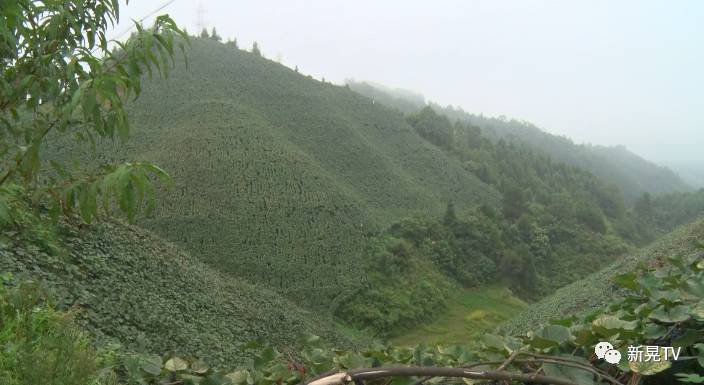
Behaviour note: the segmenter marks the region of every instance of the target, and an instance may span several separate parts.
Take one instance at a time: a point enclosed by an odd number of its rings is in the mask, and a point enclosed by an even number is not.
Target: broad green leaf
[[[637,322],[633,321],[625,321],[614,316],[608,315],[604,315],[592,321],[592,329],[597,333],[604,336],[611,336],[624,331],[631,331],[635,330],[637,326]]]
[[[694,345],[694,347],[697,351],[697,361],[702,368],[704,368],[704,343],[698,343]]]
[[[661,280],[656,277],[651,273],[647,273],[636,279],[641,288],[642,289],[649,293],[657,289],[661,281]]]
[[[231,382],[235,385],[243,385],[248,383],[247,379],[248,379],[249,375],[248,371],[246,369],[242,369],[242,370],[235,371],[227,374],[226,377],[231,380]]]
[[[595,383],[593,374],[585,370],[573,367],[549,363],[547,363],[542,365],[546,375],[562,378],[567,378],[581,385],[594,385]]]
[[[342,356],[338,357],[338,361],[344,368],[351,369],[371,366],[371,360],[358,354],[350,352]]]
[[[167,361],[164,366],[166,369],[172,372],[180,371],[185,370],[188,368],[188,363],[184,360],[178,357],[173,357]]]
[[[646,361],[630,361],[629,366],[633,372],[635,372],[645,376],[653,375],[668,369],[671,367],[671,362],[669,361],[662,360],[658,362],[654,361],[644,362]]]
[[[204,362],[200,360],[196,360],[191,363],[191,370],[195,373],[199,374],[203,374],[207,372],[209,370],[209,366]]]
[[[681,335],[671,341],[670,345],[674,347],[681,347],[685,348],[690,346],[696,342],[700,341],[704,341],[704,330],[685,329]]]
[[[698,297],[704,299],[704,283],[699,280],[693,279],[689,279],[684,282],[683,287],[683,291],[691,295],[691,296]]]
[[[686,373],[676,373],[675,376],[676,376],[678,381],[680,382],[689,383],[695,383],[699,384],[704,383],[704,376],[698,375],[700,374]]]
[[[691,314],[692,313],[693,318],[700,321],[704,321],[704,300],[703,300],[699,302],[692,308]]]
[[[565,342],[570,340],[572,336],[569,329],[567,327],[559,325],[548,325],[536,334],[540,337],[547,340],[556,342],[558,344]]]
[[[140,368],[147,373],[155,376],[161,374],[162,364],[163,362],[161,357],[157,355],[147,355],[149,356],[144,356],[140,358]]]
[[[504,351],[505,349],[505,342],[502,337],[492,334],[488,333],[483,336],[482,340],[484,344],[488,347],[493,348],[500,351]]]
[[[704,259],[703,259],[699,261],[698,261],[696,265],[697,268],[701,270],[704,270]]]
[[[666,334],[667,330],[664,326],[654,323],[650,323],[646,325],[643,331],[643,336],[647,339],[654,340],[662,337]]]
[[[649,317],[660,322],[671,323],[681,322],[686,320],[690,318],[691,307],[683,305],[676,306],[669,310],[665,310],[664,305],[657,308],[651,313]]]

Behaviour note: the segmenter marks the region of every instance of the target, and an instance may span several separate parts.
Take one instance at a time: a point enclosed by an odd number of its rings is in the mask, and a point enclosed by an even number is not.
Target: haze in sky
[[[298,66],[301,72],[341,84],[347,78],[372,81],[421,93],[431,101],[463,107],[466,111],[492,116],[503,115],[532,122],[548,132],[564,135],[575,141],[606,145],[624,144],[631,150],[663,165],[696,167],[704,163],[704,1],[528,1],[524,0],[342,1],[320,0],[294,1],[176,0],[158,13],[168,13],[192,34],[198,29],[198,4],[203,4],[202,21],[224,38],[237,38],[240,47],[248,48],[257,40],[265,57],[278,58],[289,67]],[[116,36],[130,24],[129,19],[139,19],[168,2],[159,0],[134,0],[122,10],[122,23],[115,29]]]

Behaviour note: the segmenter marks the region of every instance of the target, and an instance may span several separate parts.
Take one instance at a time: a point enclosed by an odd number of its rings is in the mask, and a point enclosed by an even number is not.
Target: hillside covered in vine
[[[242,50],[234,39],[224,42],[213,27],[192,37],[167,15],[157,16],[150,28],[137,23],[129,39],[109,43],[105,31],[120,20],[119,3],[108,0],[51,2],[20,0],[0,10],[0,113],[0,385],[438,385],[443,384],[662,385],[704,382],[704,190],[692,191],[677,175],[619,147],[584,146],[546,133],[526,122],[480,116],[426,102],[421,95],[367,83],[332,84],[265,57],[257,44]],[[673,360],[631,361],[632,345],[678,350]]]
[[[449,283],[473,287],[496,277],[507,280],[527,298],[537,298],[575,277],[598,269],[636,245],[651,241],[658,231],[636,227],[633,212],[618,188],[585,170],[567,164],[525,144],[493,139],[486,129],[441,115],[428,108],[405,115],[346,87],[318,81],[261,56],[212,39],[193,38],[187,53],[187,64],[177,61],[168,78],[146,81],[138,101],[128,107],[134,130],[128,143],[100,142],[100,157],[110,160],[137,158],[157,163],[173,176],[174,185],[161,192],[154,215],[137,220],[142,224],[219,270],[264,285],[305,306],[334,308],[367,287],[375,245],[395,225],[410,218],[437,221],[450,204],[463,225],[450,231],[464,246],[452,240],[448,251],[422,250],[419,257],[450,277]],[[479,250],[467,236],[478,226],[495,227],[498,236]],[[49,151],[63,156],[89,151],[71,151],[60,140],[49,146]],[[431,242],[450,239],[443,232],[429,236]]]

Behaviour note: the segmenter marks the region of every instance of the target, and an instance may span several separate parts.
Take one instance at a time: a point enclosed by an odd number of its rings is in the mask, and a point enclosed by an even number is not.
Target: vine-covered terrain
[[[223,43],[214,28],[191,37],[166,15],[158,16],[150,28],[137,24],[127,40],[109,43],[105,32],[120,19],[116,0],[17,1],[5,3],[0,11],[0,265],[0,385],[421,385],[460,384],[647,385],[704,382],[704,190],[692,191],[674,174],[621,149],[582,146],[544,133],[527,123],[478,116],[423,101],[423,96],[363,83],[333,85],[263,57],[258,45],[242,51],[234,40]],[[632,359],[633,349],[647,346],[649,355],[677,349],[679,356],[657,361]]]
[[[152,352],[169,352],[200,357],[212,363],[242,363],[245,357],[242,347],[253,340],[262,339],[277,344],[293,344],[300,332],[317,334],[330,341],[337,341],[344,347],[348,338],[335,330],[332,319],[303,309],[272,291],[221,273],[148,231],[115,220],[84,228],[63,224],[57,231],[61,246],[56,251],[22,238],[20,234],[11,235],[0,247],[0,271],[15,273],[16,277],[41,282],[59,309],[74,309],[77,320],[100,344],[118,343]]]

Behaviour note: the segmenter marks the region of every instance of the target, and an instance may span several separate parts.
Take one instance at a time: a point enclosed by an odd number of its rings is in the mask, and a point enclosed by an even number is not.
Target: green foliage
[[[33,201],[33,206],[48,205],[55,214],[62,212],[68,216],[77,210],[87,222],[97,215],[100,196],[107,202],[114,197],[118,207],[131,218],[139,207],[139,200],[154,189],[147,174],[155,171],[161,178],[166,174],[148,163],[107,164],[98,160],[75,168],[56,160],[49,162],[44,153],[45,141],[51,136],[65,137],[80,143],[93,144],[97,138],[126,140],[130,131],[124,103],[140,94],[142,76],[155,70],[166,76],[175,48],[182,46],[185,36],[168,16],[159,16],[150,30],[136,25],[137,32],[126,42],[114,42],[118,49],[110,50],[105,33],[108,26],[119,21],[118,1],[99,0],[89,7],[81,1],[49,2],[22,0],[3,3],[3,21],[0,25],[0,57],[3,73],[0,84],[0,188],[12,183],[22,185]],[[9,214],[3,207],[8,203],[1,203],[0,211]]]
[[[417,113],[409,115],[407,119],[409,123],[413,126],[419,135],[437,146],[446,149],[451,149],[453,141],[453,127],[449,119],[443,116],[439,117],[429,106]]]
[[[444,107],[430,103],[431,107],[452,120],[457,120],[469,125],[482,127],[486,137],[497,143],[501,139],[525,145],[537,152],[544,154],[559,162],[588,171],[607,183],[616,186],[623,195],[627,203],[632,203],[643,193],[659,194],[689,190],[690,188],[678,175],[669,169],[654,164],[629,151],[623,146],[608,147],[593,145],[578,145],[568,138],[547,133],[529,122],[507,119],[505,117],[491,118],[466,112],[460,108]]]
[[[432,265],[432,261],[422,259],[418,250],[406,240],[390,236],[386,236],[374,242],[365,266],[367,285],[339,305],[334,314],[350,324],[362,329],[368,329],[379,335],[397,335],[418,324],[429,320],[446,310],[446,298],[455,286]]]
[[[700,218],[704,215],[704,188],[693,192],[675,193],[658,196],[651,200],[653,220],[659,231],[663,233],[669,232],[680,224],[684,223],[688,223]]]
[[[641,264],[654,264],[670,255],[681,255],[692,259],[701,252],[696,247],[696,242],[704,231],[704,222],[700,221],[694,224],[683,227],[665,237],[647,248],[633,252],[610,264],[605,268],[595,273],[579,278],[537,302],[509,321],[501,325],[502,332],[513,334],[524,333],[556,317],[561,318],[566,318],[574,314],[585,312],[591,309],[602,307],[609,303],[612,299],[623,295],[623,290],[609,283],[613,281],[623,286],[625,282],[617,277],[626,272],[632,272]],[[635,289],[635,285],[629,289]]]
[[[136,223],[150,229],[218,269],[269,287],[299,302],[320,308],[332,307],[364,285],[361,256],[370,238],[402,218],[412,216],[435,217],[442,214],[451,200],[459,213],[479,204],[497,205],[498,194],[451,158],[418,136],[402,116],[345,88],[322,84],[279,64],[208,39],[194,39],[188,52],[189,68],[178,63],[168,78],[146,81],[138,102],[128,106],[133,132],[125,146],[102,140],[96,143],[98,156],[107,160],[140,159],[158,164],[173,176],[174,184],[167,190],[158,189],[156,208],[150,218],[136,218]],[[91,162],[91,158],[73,154],[71,145],[57,140],[46,147],[57,158]]]
[[[378,344],[357,351],[343,351],[318,345],[316,338],[308,339],[303,349],[295,356],[270,347],[253,345],[253,359],[250,365],[225,375],[222,384],[250,384],[296,384],[331,370],[337,371],[363,367],[419,366],[468,367],[492,368],[501,365],[510,372],[534,372],[543,371],[547,374],[568,379],[580,384],[601,384],[608,378],[610,382],[656,384],[671,383],[676,379],[697,383],[704,373],[703,344],[699,343],[704,322],[704,314],[700,309],[704,300],[704,261],[700,255],[690,259],[675,257],[669,259],[669,263],[657,269],[645,268],[620,280],[627,293],[606,307],[586,314],[558,320],[520,336],[486,334],[477,342],[468,346],[457,345],[428,347],[423,345],[407,348]],[[635,363],[622,359],[623,365],[614,366],[594,357],[594,347],[599,341],[610,341],[627,358],[625,346],[652,345],[682,347],[681,358],[688,357],[675,362],[651,362]],[[178,370],[173,363],[171,371],[187,371],[188,361],[179,361]],[[681,314],[675,318],[661,318],[659,312]]]
[[[588,232],[577,228],[573,237],[566,241],[549,237],[546,229],[541,227],[531,215],[525,213],[516,221],[502,217],[486,206],[462,215],[456,213],[453,205],[449,203],[442,221],[405,219],[391,226],[387,232],[375,240],[363,269],[366,273],[366,285],[347,300],[343,300],[335,313],[351,324],[369,328],[380,335],[400,335],[406,330],[431,319],[431,315],[440,313],[446,309],[446,303],[455,287],[475,287],[494,281],[504,282],[522,298],[531,299],[545,294],[584,274],[593,272],[611,258],[625,251],[626,247],[618,238],[605,236],[597,232]],[[591,258],[590,264],[583,264],[583,258]],[[570,244],[576,239],[580,242],[575,245]]]
[[[222,40],[222,38],[218,35],[215,26],[214,28],[213,26],[212,31],[210,35],[210,38],[218,42]]]
[[[690,188],[679,176],[669,169],[658,166],[632,153],[622,146],[608,147],[589,145],[579,145],[564,137],[546,133],[531,123],[507,118],[503,116],[493,118],[467,112],[460,108],[449,106],[444,107],[431,102],[426,102],[423,96],[408,92],[396,92],[381,85],[365,82],[347,81],[352,89],[375,100],[380,103],[405,113],[416,113],[429,106],[452,121],[457,121],[475,128],[481,127],[486,137],[495,143],[502,139],[524,144],[538,152],[549,156],[554,160],[589,171],[607,183],[615,185],[624,195],[627,203],[632,203],[645,192],[659,194],[690,190]]]
[[[348,339],[335,331],[329,316],[307,312],[265,288],[245,283],[241,280],[218,272],[147,231],[115,222],[104,222],[87,226],[55,225],[43,218],[44,231],[50,232],[58,249],[48,249],[32,235],[38,232],[30,227],[19,228],[15,233],[4,232],[0,245],[0,271],[11,271],[19,278],[30,278],[42,282],[51,292],[59,309],[80,309],[75,315],[76,321],[87,330],[99,345],[117,341],[132,351],[169,352],[186,356],[199,356],[213,364],[245,362],[245,354],[241,347],[250,340],[262,338],[275,345],[295,345],[295,337],[299,331],[316,333],[343,346],[349,345]]]
[[[5,275],[0,283],[0,345],[2,349],[0,356],[0,383],[7,385],[93,385],[99,376],[98,365],[86,334],[77,327],[73,319],[74,313],[56,312],[48,301],[43,291],[34,282],[24,282],[8,287],[10,276]]]
[[[402,346],[412,346],[422,343],[431,345],[436,344],[450,345],[459,344],[469,344],[481,338],[485,333],[492,332],[497,325],[514,317],[529,306],[518,298],[507,287],[495,285],[484,286],[467,289],[457,287],[447,297],[447,310],[433,319],[401,333],[391,339],[393,343]]]
[[[320,338],[310,337],[298,343],[302,347],[295,350],[251,343],[246,345],[248,359],[234,369],[215,368],[196,358],[169,354],[165,356],[109,350],[102,352],[97,360],[83,360],[81,364],[98,363],[104,368],[100,378],[120,381],[126,384],[155,384],[166,383],[240,385],[251,384],[297,384],[331,370],[339,371],[363,367],[421,366],[493,368],[501,364],[508,372],[543,371],[547,374],[572,380],[580,384],[600,384],[608,377],[626,383],[640,381],[646,385],[670,383],[676,380],[697,383],[704,373],[704,345],[699,343],[704,322],[704,285],[704,261],[700,252],[690,257],[671,257],[657,263],[655,268],[643,267],[635,271],[621,275],[614,281],[622,287],[623,294],[604,308],[558,320],[521,335],[485,334],[471,345],[397,347],[378,343],[362,349],[344,350],[324,344]],[[608,340],[619,349],[629,345],[652,345],[681,347],[683,360],[673,363],[633,363],[614,366],[593,358],[593,348],[596,342]],[[4,375],[16,376],[20,372],[13,366]],[[72,356],[61,354],[60,366]],[[39,353],[45,354],[47,347],[40,345]],[[407,383],[412,380],[395,380],[394,383]]]
[[[0,244],[11,244],[16,241],[31,243],[44,252],[56,254],[61,249],[61,245],[59,241],[53,224],[32,212],[31,201],[27,196],[24,189],[18,185],[8,183],[0,187],[0,231]]]

